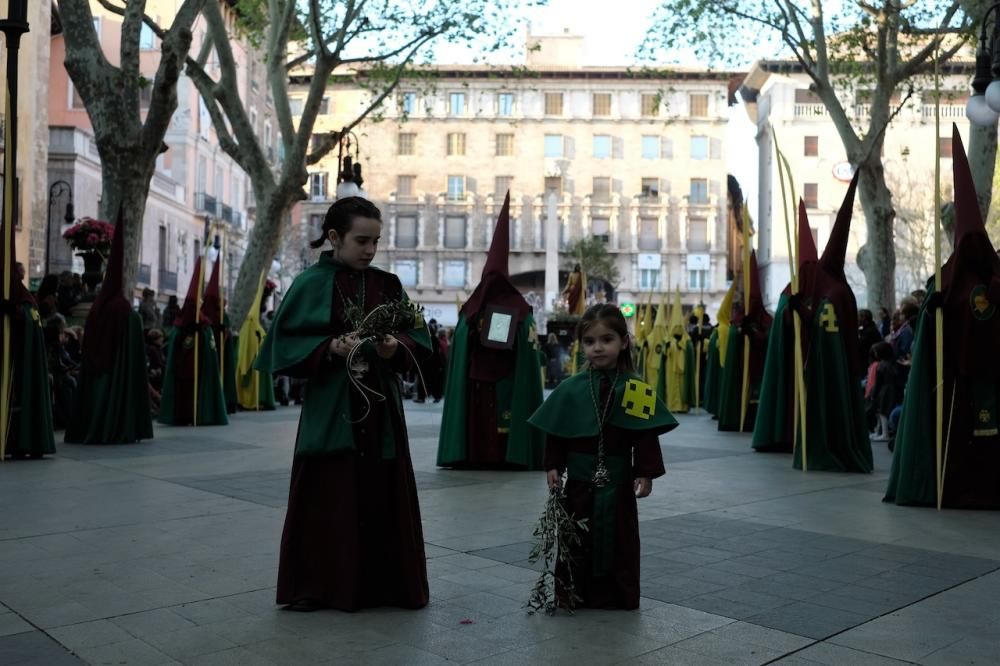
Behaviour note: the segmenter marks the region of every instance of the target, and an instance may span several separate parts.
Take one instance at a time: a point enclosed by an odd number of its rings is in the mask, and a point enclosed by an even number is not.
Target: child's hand
[[[547,478],[548,488],[551,490],[555,488],[560,484],[561,476],[560,471],[556,469],[552,469],[547,471]]]
[[[639,477],[634,480],[634,493],[637,498],[645,498],[651,494],[652,486],[652,482],[650,478],[644,477]]]
[[[383,359],[391,359],[395,354],[398,348],[399,342],[395,337],[387,336],[384,340],[376,345],[376,351],[379,357]]]

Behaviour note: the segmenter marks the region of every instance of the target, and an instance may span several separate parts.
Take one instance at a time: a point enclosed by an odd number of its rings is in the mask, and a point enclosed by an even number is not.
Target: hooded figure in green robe
[[[919,316],[911,357],[911,366],[895,441],[894,456],[885,501],[903,505],[937,506],[936,443],[938,428],[942,428],[944,478],[942,506],[969,509],[1000,509],[1000,312],[1000,260],[986,233],[965,150],[957,127],[953,127],[953,157],[955,204],[955,249],[942,268],[942,291],[935,291],[933,277],[928,283],[928,293]],[[943,419],[938,423],[936,413],[936,308],[943,308],[943,352],[944,356]]]
[[[862,389],[856,379],[859,375],[857,347],[857,303],[843,271],[858,176],[856,172],[842,203],[823,256],[818,259],[804,204],[800,199],[799,214],[799,242],[798,293],[791,295],[791,285],[786,286],[779,301],[769,339],[753,440],[754,450],[794,452],[794,466],[801,469],[802,435],[799,423],[795,423],[794,329],[792,311],[800,315],[806,403],[806,446],[808,470],[823,471],[871,472],[873,468],[872,452],[865,418]]]
[[[729,340],[726,347],[727,355],[725,366],[721,370],[718,409],[718,430],[723,431],[741,431],[740,422],[743,414],[745,345],[749,345],[750,350],[746,392],[746,415],[742,431],[752,433],[759,404],[760,388],[767,348],[768,336],[773,320],[763,304],[755,252],[751,250],[749,266],[750,298],[744,298],[745,307],[735,314],[733,324],[729,326]]]
[[[214,262],[211,275],[205,289],[202,307],[206,317],[211,323],[218,359],[219,369],[221,374],[227,412],[231,414],[237,412],[236,367],[236,352],[228,313],[225,309],[220,282],[220,271],[221,257]]]
[[[123,292],[124,220],[120,209],[112,242],[111,256],[103,284],[88,313],[82,352],[83,360],[77,404],[65,434],[65,442],[87,444],[125,444],[153,438],[153,431],[149,400],[149,388],[142,318],[130,305]]]
[[[0,459],[6,456],[39,458],[55,452],[51,402],[44,335],[35,301],[18,274],[13,241],[13,227],[0,229],[0,233],[11,234],[7,239],[10,249],[8,266],[0,251],[0,277],[6,272],[10,287],[10,298],[5,300],[0,291],[0,327],[10,324],[11,329],[11,396],[10,421],[5,442],[0,440]]]
[[[449,355],[444,406],[438,451],[437,465],[447,467],[469,466],[501,468],[541,469],[544,446],[542,434],[528,426],[527,419],[543,401],[542,384],[537,353],[538,345],[531,307],[510,280],[508,269],[510,197],[508,193],[500,213],[480,283],[461,309]]]
[[[197,400],[197,425],[228,425],[228,420],[219,367],[219,357],[214,338],[211,322],[200,305],[200,295],[203,266],[201,256],[195,261],[195,267],[184,304],[168,339],[168,351],[158,422],[170,425],[195,425],[195,400]],[[194,387],[197,380],[197,395]]]

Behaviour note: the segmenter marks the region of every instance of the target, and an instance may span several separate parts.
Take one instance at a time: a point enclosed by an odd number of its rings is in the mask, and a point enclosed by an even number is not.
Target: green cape
[[[720,368],[721,379],[719,383],[718,403],[717,407],[718,427],[719,431],[739,431],[742,405],[744,352],[747,337],[742,334],[737,326],[730,326],[729,333],[730,340],[727,346],[727,357],[725,366]],[[745,425],[745,432],[753,432],[760,390],[760,383],[754,383],[751,378],[748,394],[748,405]]]
[[[225,405],[225,401],[218,364],[218,356],[212,330],[206,327],[196,332],[200,337],[198,360],[198,401],[197,426],[228,425],[228,420]],[[159,423],[170,425],[192,425],[186,417],[184,423],[180,423],[177,414],[177,399],[193,400],[193,387],[187,385],[187,379],[181,384],[177,375],[177,363],[181,345],[194,340],[193,336],[185,336],[182,328],[174,327],[168,339],[168,353],[161,395],[160,411],[157,419]],[[186,407],[181,413],[188,414]],[[179,388],[183,397],[178,397]]]
[[[262,345],[254,367],[264,373],[279,373],[300,364],[312,355],[318,347],[337,334],[332,323],[331,311],[334,301],[334,280],[341,267],[333,261],[331,252],[324,252],[318,261],[297,277],[279,307]],[[347,375],[346,365],[341,364],[328,374],[309,378],[308,396],[302,407],[296,444],[295,455],[325,454],[355,450],[353,428],[345,408],[355,396]],[[402,399],[397,376],[388,363],[376,356],[373,346],[366,344],[362,351],[370,367],[362,382],[381,393],[402,412]],[[419,327],[404,334],[418,345],[430,351],[430,339],[425,325],[419,321]],[[394,456],[396,438],[390,419],[384,431],[383,456],[387,458]],[[383,274],[398,282],[396,276],[373,267],[367,271]],[[403,298],[408,298],[400,286]]]
[[[591,371],[584,370],[562,382],[528,420],[529,424],[545,433],[563,438],[597,437],[599,429],[598,417],[593,406],[593,392],[597,387],[592,385],[602,373],[613,379],[614,373],[606,371]],[[678,423],[650,386],[631,373],[621,373],[614,388],[611,411],[607,423],[623,429],[641,431],[653,431],[658,435],[676,428]],[[628,409],[625,397],[627,386],[633,382],[637,383],[629,394],[632,407]],[[641,408],[645,405],[653,411],[648,414]]]
[[[534,319],[529,315],[519,325],[514,344],[515,359],[513,373],[496,384],[497,407],[501,413],[509,411],[509,426],[505,462],[529,469],[541,469],[544,450],[544,440],[539,433],[528,427],[527,419],[543,400],[543,391],[537,357],[532,349],[531,332],[534,326]],[[468,324],[463,313],[459,318],[450,349],[437,460],[438,466],[448,466],[468,460],[468,441],[469,361]]]
[[[68,443],[95,444],[125,444],[153,438],[153,427],[150,412],[146,357],[141,316],[133,310],[129,317],[123,346],[116,350],[113,362],[104,372],[99,372],[88,363],[83,363],[77,404],[71,421],[66,430],[64,440]]]
[[[711,333],[708,344],[706,366],[704,370],[706,374],[703,405],[706,411],[713,415],[717,415],[718,411],[720,377],[722,369],[719,362],[718,327]]]
[[[55,453],[55,448],[45,342],[37,310],[27,302],[19,305],[23,311],[22,335],[14,337],[20,341],[21,345],[13,350],[13,382],[15,400],[5,454],[18,456],[27,455],[38,456]]]

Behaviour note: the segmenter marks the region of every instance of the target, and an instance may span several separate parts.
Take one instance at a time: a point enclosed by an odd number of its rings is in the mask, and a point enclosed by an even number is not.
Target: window
[[[416,94],[412,92],[405,92],[400,97],[400,105],[401,111],[408,116],[414,112],[416,103]]]
[[[594,239],[602,242],[606,244],[610,242],[610,223],[609,218],[604,218],[596,217],[591,219],[591,233]]]
[[[545,115],[563,115],[563,93],[545,93]]]
[[[639,220],[639,228],[638,249],[642,251],[659,251],[661,248],[658,231],[659,223],[657,218],[646,217]]]
[[[216,168],[213,194],[220,202],[224,200],[224,181],[225,179],[223,167],[217,165]]]
[[[265,122],[263,129],[263,140],[265,151],[269,153],[269,155],[272,150],[272,130],[270,122]]]
[[[494,197],[501,197],[511,190],[513,177],[511,176],[495,176],[494,193]]]
[[[198,99],[199,112],[198,123],[199,136],[204,139],[208,139],[210,137],[211,117],[206,103],[203,97],[199,94]]]
[[[942,159],[950,159],[953,157],[952,142],[952,137],[939,137],[940,155]]]
[[[413,287],[417,285],[417,260],[395,260],[394,271],[402,286],[407,287]]]
[[[466,247],[466,236],[467,222],[466,217],[462,216],[445,216],[444,243],[444,248],[461,249]]]
[[[594,177],[592,181],[592,192],[593,198],[609,198],[611,193],[611,177]]]
[[[203,156],[199,156],[197,165],[196,178],[196,192],[207,192],[207,159]]]
[[[692,290],[702,290],[708,288],[708,270],[698,269],[700,270],[689,270],[689,282],[688,287]]]
[[[690,117],[708,117],[708,94],[691,94],[689,98]]]
[[[709,202],[708,197],[708,183],[707,179],[701,178],[695,178],[690,180],[689,204],[706,204]]]
[[[818,204],[818,183],[803,183],[803,199],[807,208],[817,208]]]
[[[397,136],[397,151],[398,155],[415,155],[415,133],[399,133]]]
[[[450,260],[444,262],[442,280],[443,286],[447,287],[464,288],[466,285],[466,260]]]
[[[659,196],[659,178],[641,178],[641,196],[645,198],[654,198]]]
[[[545,177],[544,187],[546,196],[551,193],[561,196],[562,194],[562,178],[557,176],[555,177]]]
[[[660,137],[655,135],[643,135],[641,144],[642,158],[645,159],[660,159]]]
[[[690,154],[692,159],[697,160],[703,160],[708,159],[709,145],[709,141],[708,137],[702,136],[691,136],[691,149]]]
[[[452,156],[461,156],[465,155],[465,141],[466,137],[464,133],[449,133],[447,136],[447,155]]]
[[[153,86],[151,82],[150,82],[140,88],[139,93],[140,109],[148,109],[151,103]]]
[[[609,116],[611,112],[611,97],[610,93],[594,93],[592,96],[592,116]]]
[[[451,93],[449,100],[449,112],[451,116],[462,116],[465,112],[465,93]]]
[[[150,50],[154,48],[154,42],[155,36],[152,29],[147,24],[143,23],[140,30],[139,47],[144,50]]]
[[[660,270],[656,269],[639,269],[639,288],[642,290],[656,290],[660,289]]]
[[[320,213],[309,214],[309,226],[313,233],[317,235],[322,235],[322,227],[325,219],[325,215]]]
[[[464,176],[447,176],[447,197],[449,200],[456,201],[464,199],[465,195],[465,180]]]
[[[513,111],[514,95],[510,93],[500,93],[497,97],[497,112],[499,116],[507,117],[513,115]]]
[[[290,97],[289,100],[289,106],[291,115],[296,117],[301,116],[304,108],[304,104],[305,100],[301,97]]]
[[[496,134],[496,156],[512,156],[514,153],[514,135],[509,133]]]
[[[610,158],[612,149],[612,139],[610,135],[593,135],[593,157],[598,158]]]
[[[415,175],[399,175],[397,178],[397,185],[396,192],[397,196],[412,196],[414,193]]]
[[[193,241],[193,255],[196,259],[201,256],[201,243],[200,239],[196,238]]]
[[[708,227],[706,218],[692,217],[688,219],[688,239],[687,246],[689,251],[697,251],[709,249],[708,236]]]
[[[323,200],[327,198],[327,180],[328,174],[324,172],[316,172],[311,174],[310,175],[310,195],[313,200]]]
[[[418,245],[418,225],[416,216],[409,215],[407,216],[399,216],[396,220],[395,247],[403,249],[416,248]]]
[[[641,114],[645,117],[655,117],[659,115],[659,109],[661,100],[659,94],[642,94],[641,99]]]
[[[811,156],[813,157],[818,156],[818,136],[804,136],[804,156]]]
[[[161,224],[159,227],[158,242],[158,267],[160,271],[167,271],[167,227]]]
[[[330,112],[330,97],[323,97],[319,106],[318,115],[328,115]]]
[[[562,135],[556,135],[546,134],[544,138],[544,157],[562,157],[563,153],[564,143]]]
[[[85,109],[85,105],[78,91],[74,85],[70,81],[70,100],[71,108],[79,110]]]

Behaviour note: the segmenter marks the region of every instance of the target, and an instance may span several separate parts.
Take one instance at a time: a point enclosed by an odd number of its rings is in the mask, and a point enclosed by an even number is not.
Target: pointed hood
[[[224,310],[221,293],[220,276],[221,254],[214,263],[212,271],[208,282],[205,287],[202,305],[202,312],[206,319],[214,325],[219,325],[223,324]]]
[[[800,270],[804,266],[809,263],[814,263],[818,261],[818,252],[813,238],[804,200],[800,199],[799,208],[798,231],[798,266]]]
[[[757,317],[762,313],[766,314],[760,285],[759,268],[757,263],[755,250],[751,250],[748,271],[749,269],[750,292],[747,301],[746,311],[748,316],[752,318]]]
[[[130,304],[123,291],[124,247],[124,220],[123,211],[120,206],[115,225],[109,261],[101,288],[88,312],[82,350],[83,359],[100,373],[110,367],[118,350],[124,347],[123,343],[132,309]]]
[[[510,280],[508,268],[510,224],[509,218],[510,195],[508,191],[495,226],[494,234],[479,284],[461,309],[462,313],[468,320],[478,315],[489,305],[507,307],[516,310],[519,316],[516,325],[531,312],[531,307]]]
[[[658,306],[654,317],[651,312],[649,316],[653,323],[647,331],[646,338],[649,347],[655,349],[657,346],[662,344],[667,335],[667,318],[666,307],[663,294],[661,292]]]
[[[848,242],[856,192],[860,170],[856,170],[837,214],[835,223],[819,263],[825,271],[836,276],[843,277]]]
[[[254,302],[240,329],[238,341],[237,366],[237,387],[238,399],[243,409],[258,409],[260,405],[260,384],[253,366],[266,333],[260,321],[260,310],[263,300],[264,288],[266,277],[263,271],[259,280]]]
[[[174,323],[175,327],[193,327],[196,323],[196,314],[197,302],[200,297],[201,285],[202,257],[198,257],[195,262],[194,269],[188,288],[184,303]],[[202,310],[201,317],[201,323],[205,324],[209,323]]]
[[[945,290],[951,283],[956,270],[974,270],[985,280],[1000,273],[1000,260],[986,232],[967,156],[958,126],[953,124],[953,173],[955,208],[954,252],[945,264],[942,277]]]
[[[669,332],[671,337],[679,333],[683,339],[688,337],[687,331],[683,317],[683,311],[679,286],[675,289],[675,296],[670,315]]]

